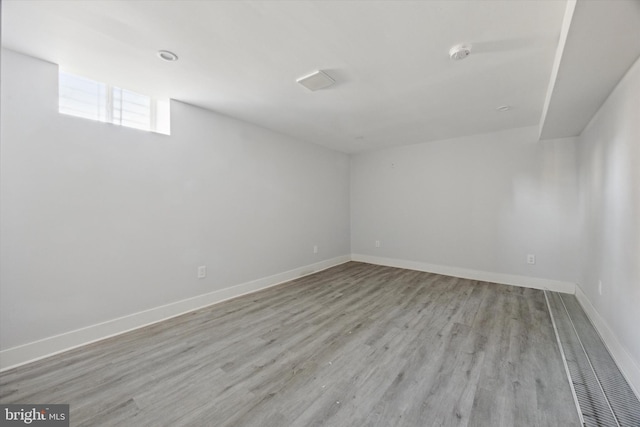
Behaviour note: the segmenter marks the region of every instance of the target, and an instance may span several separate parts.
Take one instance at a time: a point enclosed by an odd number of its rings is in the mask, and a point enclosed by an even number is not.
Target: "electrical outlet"
[[[199,266],[197,270],[197,275],[198,279],[204,279],[206,276],[206,266],[202,265],[204,266]]]
[[[380,240],[376,240],[375,243],[375,247],[379,248],[380,246],[381,248],[381,244]]]
[[[313,247],[313,253],[316,254],[318,253],[318,247],[319,246],[315,245]]]
[[[536,258],[534,254],[528,254],[527,257],[527,263],[530,264],[535,264],[536,262]]]

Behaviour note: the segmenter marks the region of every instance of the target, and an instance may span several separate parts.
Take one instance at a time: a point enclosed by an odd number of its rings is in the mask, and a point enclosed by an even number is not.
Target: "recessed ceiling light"
[[[178,60],[178,56],[172,52],[164,50],[159,50],[157,54],[159,58],[160,58],[165,61],[172,62],[176,61]]]
[[[510,110],[511,108],[511,106],[507,105],[503,105],[496,108],[496,111],[501,112],[505,112]]]
[[[312,91],[316,91],[330,86],[336,82],[331,77],[321,70],[318,70],[310,74],[297,79],[296,82],[300,84],[306,88]]]
[[[450,58],[453,60],[461,60],[466,58],[471,52],[471,45],[465,44],[460,44],[452,47],[449,52]]]

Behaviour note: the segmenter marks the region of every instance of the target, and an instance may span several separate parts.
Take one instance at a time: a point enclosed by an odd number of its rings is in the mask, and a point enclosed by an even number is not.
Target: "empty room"
[[[140,0],[3,0],[1,7],[0,202],[0,426],[65,426],[640,426],[640,0],[292,0],[288,1]]]

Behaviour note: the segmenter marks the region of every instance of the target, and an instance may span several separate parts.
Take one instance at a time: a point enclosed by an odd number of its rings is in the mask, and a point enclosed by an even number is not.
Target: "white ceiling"
[[[448,138],[540,124],[559,41],[567,1],[390,1],[76,1],[34,1],[6,0],[2,2],[2,45],[59,64],[63,69],[134,90],[191,103],[308,141],[348,152]],[[296,83],[296,79],[319,68],[338,81],[335,86],[312,93]],[[448,58],[448,48],[463,41],[474,45],[468,59],[455,62]],[[177,53],[179,61],[172,63],[162,62],[155,55],[162,48]],[[513,107],[509,112],[496,112],[496,107],[506,104]]]
[[[569,5],[568,15],[563,27],[566,37],[560,41],[556,58],[559,67],[557,74],[553,77],[552,86],[547,95],[547,107],[541,123],[541,137],[546,139],[579,135],[625,73],[640,56],[640,1],[573,1]]]

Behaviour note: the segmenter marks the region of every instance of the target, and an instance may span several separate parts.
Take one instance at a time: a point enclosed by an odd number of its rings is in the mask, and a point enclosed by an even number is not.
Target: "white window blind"
[[[146,130],[151,130],[151,101],[150,97],[146,96],[119,88],[115,87],[112,90],[113,114],[112,123],[124,126]]]
[[[59,78],[59,112],[65,114],[71,115],[104,122],[107,121],[107,88],[106,84],[97,82],[86,78],[60,73]]]
[[[66,73],[60,71],[59,78],[59,112],[65,114],[127,127],[168,134],[170,129],[169,123],[170,119],[169,102],[154,99],[145,95],[82,77]]]

